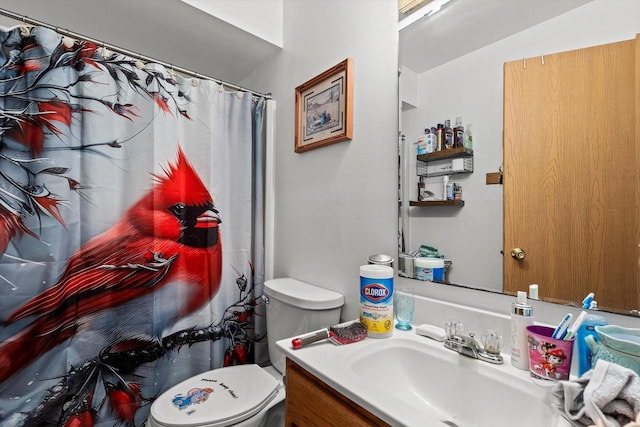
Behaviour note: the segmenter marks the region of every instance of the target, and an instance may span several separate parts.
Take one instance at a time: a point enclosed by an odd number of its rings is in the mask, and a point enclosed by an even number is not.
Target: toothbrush
[[[569,325],[569,321],[571,320],[572,316],[570,313],[565,315],[565,316],[558,325],[554,331],[552,335],[552,338],[557,339],[563,339]]]
[[[585,317],[586,317],[587,313],[586,311],[582,311],[570,328],[567,331],[565,335],[562,339],[565,340],[569,340],[574,337],[577,331],[583,322]]]
[[[592,292],[588,294],[582,302],[583,306],[581,307],[584,309],[589,309],[594,298],[595,294]]]

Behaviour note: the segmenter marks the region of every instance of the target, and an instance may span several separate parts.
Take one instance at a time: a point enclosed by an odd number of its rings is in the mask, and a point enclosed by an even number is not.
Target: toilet
[[[282,378],[285,370],[285,355],[275,347],[276,341],[324,328],[339,322],[341,309],[345,299],[341,294],[290,278],[280,278],[266,281],[264,285],[264,299],[266,304],[267,338],[271,366],[261,367],[255,364],[240,365],[216,369],[196,375],[174,386],[159,396],[151,407],[146,427],[268,427],[284,425],[284,407],[285,391]]]

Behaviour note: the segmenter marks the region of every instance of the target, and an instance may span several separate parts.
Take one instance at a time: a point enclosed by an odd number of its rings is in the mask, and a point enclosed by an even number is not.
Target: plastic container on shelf
[[[424,136],[419,137],[415,144],[416,144],[416,148],[418,156],[419,155],[428,153],[427,152],[427,148],[426,135],[422,135]]]
[[[464,127],[462,123],[462,118],[460,117],[456,117],[456,121],[454,129],[453,128],[454,134],[454,148],[463,147],[464,145]]]
[[[473,149],[473,140],[472,125],[471,123],[466,125],[466,127],[464,131],[463,138],[463,144],[464,148],[471,149]]]
[[[443,258],[419,257],[414,259],[414,278],[425,281],[444,281],[444,272],[445,262]]]

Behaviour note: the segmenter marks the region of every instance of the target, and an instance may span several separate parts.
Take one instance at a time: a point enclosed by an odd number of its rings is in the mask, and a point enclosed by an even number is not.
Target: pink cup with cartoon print
[[[535,379],[555,381],[560,380],[568,380],[571,367],[572,354],[575,337],[568,340],[552,339],[554,328],[545,326],[532,325],[527,327],[530,370],[531,377]]]

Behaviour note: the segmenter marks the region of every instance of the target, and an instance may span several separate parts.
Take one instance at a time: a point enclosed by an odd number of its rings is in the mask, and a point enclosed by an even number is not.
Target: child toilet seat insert
[[[193,377],[178,384],[161,395],[153,404],[151,408],[150,426],[164,427],[193,426],[222,427],[238,423],[253,416],[262,410],[278,393],[279,382],[271,375],[258,365],[249,364],[212,370]]]

